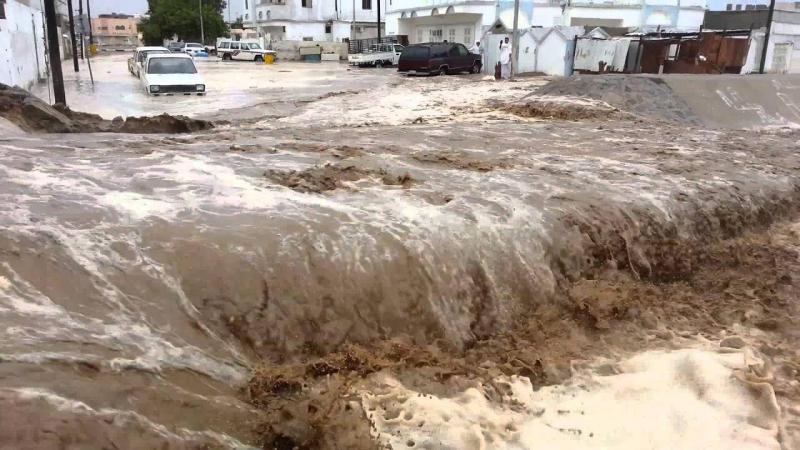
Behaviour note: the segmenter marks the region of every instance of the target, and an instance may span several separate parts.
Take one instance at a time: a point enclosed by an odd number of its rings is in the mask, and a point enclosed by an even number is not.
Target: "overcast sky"
[[[131,14],[142,14],[146,12],[148,7],[147,0],[90,0],[91,4],[92,15],[104,14],[113,12]],[[234,5],[232,10],[231,19],[234,20],[242,13],[236,11],[241,9],[242,0],[228,0],[228,3]],[[77,11],[77,0],[73,0],[73,5]],[[225,19],[229,19],[227,11],[224,15]]]

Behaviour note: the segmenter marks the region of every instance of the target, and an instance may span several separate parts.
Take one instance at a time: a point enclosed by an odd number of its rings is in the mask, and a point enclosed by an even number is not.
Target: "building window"
[[[5,5],[6,1],[4,0],[0,0],[0,19],[6,19],[5,9]]]
[[[115,25],[115,30],[122,31],[126,30],[124,25],[117,25],[116,27]]]
[[[245,9],[249,9],[249,5],[248,0],[245,0],[244,5]]]
[[[472,29],[471,27],[468,27],[464,28],[464,39],[463,43],[466,45],[470,45],[471,47],[472,41]]]
[[[330,23],[326,23],[325,26],[325,33],[328,34],[332,33],[332,25]]]
[[[263,15],[262,11],[258,11],[258,19],[261,20],[263,16]]]
[[[244,16],[245,20],[249,20],[249,14],[247,13],[246,12]]]
[[[301,6],[305,8],[311,8],[312,6],[312,0],[302,0],[301,2]]]
[[[372,8],[372,0],[362,0],[362,10],[371,10]]]
[[[726,6],[726,10],[728,11],[732,11],[733,9],[733,5],[731,4],[727,4]]]
[[[313,41],[313,37],[303,37],[302,40],[305,41]]]
[[[737,4],[735,8],[736,11],[740,11],[742,9],[742,5],[741,4]]]

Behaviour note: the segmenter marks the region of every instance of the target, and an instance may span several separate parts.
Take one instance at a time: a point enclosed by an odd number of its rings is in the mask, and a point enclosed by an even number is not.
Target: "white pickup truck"
[[[368,51],[362,53],[354,54],[348,56],[348,61],[350,65],[381,67],[391,65],[396,65],[404,48],[401,44],[373,44]]]

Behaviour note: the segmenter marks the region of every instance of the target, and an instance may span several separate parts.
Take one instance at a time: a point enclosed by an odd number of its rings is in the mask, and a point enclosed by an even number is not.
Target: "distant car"
[[[197,43],[186,43],[182,51],[192,56],[197,56],[197,54],[202,52],[205,53],[206,51],[205,47],[201,44]]]
[[[263,62],[267,54],[275,56],[276,52],[262,48],[259,42],[255,41],[237,41],[226,39],[218,41],[216,49],[217,54],[223,61],[238,60]]]
[[[398,61],[398,71],[409,74],[436,74],[441,75],[464,72],[480,73],[482,65],[481,56],[469,52],[464,45],[456,43],[424,43],[407,46],[403,51]]]
[[[139,78],[140,73],[148,55],[155,54],[169,54],[170,52],[166,47],[154,47],[138,47],[134,50],[132,58],[128,58],[128,69],[131,74]]]
[[[167,47],[168,48],[170,52],[176,53],[183,52],[183,51],[185,44],[182,42],[170,42]]]
[[[206,87],[202,77],[199,73],[192,57],[186,54],[171,53],[169,54],[154,54],[147,57],[140,79],[145,91],[150,95],[205,95]]]

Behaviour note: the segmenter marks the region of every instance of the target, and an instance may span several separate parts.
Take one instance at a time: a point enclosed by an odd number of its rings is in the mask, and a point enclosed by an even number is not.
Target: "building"
[[[46,79],[48,72],[45,53],[44,15],[39,2],[23,0],[1,0],[0,5],[0,83],[30,89],[34,83]]]
[[[775,10],[769,40],[767,47],[764,71],[770,73],[800,73],[800,11]],[[747,62],[741,73],[759,73],[768,17],[768,10],[749,10],[737,11],[709,11],[705,19],[704,28],[716,30],[751,30],[750,50],[747,57]]]
[[[449,41],[462,43],[468,46],[477,41],[481,41],[484,35],[488,33],[499,20],[510,28],[513,24],[513,0],[392,0],[388,7],[386,22],[387,35],[407,35],[410,43]],[[520,0],[519,28],[530,28],[534,5],[534,0]]]
[[[582,26],[591,29],[597,27],[656,29],[698,30],[701,25],[708,0],[520,0],[519,28],[564,26]],[[513,25],[513,0],[393,0],[390,4],[387,16],[387,34],[408,35],[410,43],[445,40],[466,43],[483,39],[499,19],[506,29]]]
[[[243,20],[246,26],[257,30],[260,37],[264,37],[268,41],[314,41],[341,42],[346,40],[377,37],[377,10],[379,1],[383,12],[391,0],[240,0],[244,6],[244,15]]]
[[[95,43],[103,50],[122,49],[130,49],[141,45],[139,36],[138,27],[139,19],[135,16],[124,14],[110,13],[112,14],[100,14],[98,17],[91,20],[91,24]]]
[[[556,25],[567,26],[584,26],[589,28],[600,27],[649,29],[696,30],[701,26],[707,5],[707,0],[565,0],[560,2],[553,0],[536,0],[533,17],[532,26],[548,27]]]

